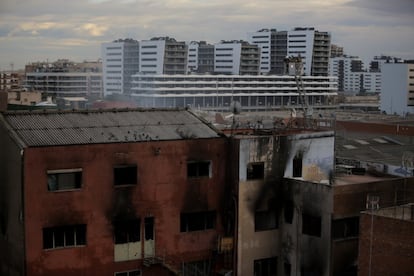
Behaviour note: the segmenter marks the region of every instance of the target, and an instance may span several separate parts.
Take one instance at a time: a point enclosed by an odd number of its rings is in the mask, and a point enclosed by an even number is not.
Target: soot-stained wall
[[[169,266],[178,269],[183,262],[197,261],[210,258],[217,245],[217,236],[223,235],[222,216],[225,199],[225,162],[227,143],[226,138],[156,142],[31,148],[26,150],[24,182],[25,209],[27,264],[28,275],[114,275],[114,272],[141,269],[143,274],[160,273],[160,266],[144,267],[142,259],[119,262],[114,262],[114,221],[139,218],[141,222],[141,241],[144,241],[144,217],[154,217],[155,252],[161,256],[165,256]],[[75,224],[87,224],[86,246],[52,249],[43,249],[42,236],[42,228]],[[47,170],[71,169],[82,168],[82,188],[74,190],[50,192],[47,188]],[[203,231],[180,232],[180,212],[215,211],[217,215],[214,228]],[[113,181],[113,171],[115,166],[137,164],[138,183],[134,185],[115,187]],[[211,160],[211,173],[209,177],[189,179],[187,175],[187,162],[191,160],[200,161]],[[142,256],[146,255],[142,245]],[[166,276],[168,271],[164,269]]]
[[[233,162],[239,164],[238,206],[237,275],[254,275],[254,260],[277,257],[277,268],[279,273],[283,273],[284,263],[291,264],[291,271],[299,271],[302,267],[311,271],[317,271],[324,275],[329,275],[330,227],[330,221],[332,210],[332,195],[329,183],[333,168],[333,153],[334,139],[333,132],[316,132],[314,133],[286,136],[268,135],[244,137],[238,137],[239,143],[239,160]],[[277,217],[277,227],[263,231],[255,231],[255,210],[270,210],[274,211]],[[309,237],[302,234],[302,211],[321,218],[322,223],[320,237]],[[249,165],[262,163],[264,167],[263,177],[252,178],[248,176]],[[289,180],[293,174],[293,159],[298,155],[302,159],[301,166],[301,177],[295,177],[296,181]],[[293,210],[292,222],[286,223],[284,217],[285,209]],[[321,255],[321,259],[315,257],[314,251]]]

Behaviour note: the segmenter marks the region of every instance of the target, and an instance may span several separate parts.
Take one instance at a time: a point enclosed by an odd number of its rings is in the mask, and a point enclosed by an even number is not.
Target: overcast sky
[[[332,43],[343,46],[346,54],[359,56],[365,61],[371,60],[373,56],[383,54],[414,59],[414,0],[292,0],[286,1],[264,0],[41,0],[0,0],[0,70],[9,70],[12,62],[15,69],[24,68],[25,64],[38,61],[53,61],[59,58],[66,58],[74,61],[93,60],[100,58],[100,47],[101,43],[127,37],[139,40],[145,40],[155,36],[170,36],[180,41],[205,40],[213,44],[221,40],[238,39],[246,39],[247,33],[264,28],[275,28],[279,30],[289,30],[295,27],[314,27],[320,31],[329,31],[332,36]]]

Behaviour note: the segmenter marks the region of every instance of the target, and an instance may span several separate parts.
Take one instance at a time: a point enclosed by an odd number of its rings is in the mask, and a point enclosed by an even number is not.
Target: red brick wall
[[[390,134],[399,135],[414,136],[414,126],[407,125],[401,124],[392,124],[370,123],[366,122],[344,121],[336,121],[336,125],[338,129],[343,129],[351,131],[360,132],[376,133],[383,134]]]
[[[220,222],[224,204],[226,142],[225,138],[181,141],[115,144],[33,148],[25,151],[24,180],[26,247],[27,271],[29,275],[112,275],[116,271],[122,271],[139,268],[149,275],[156,272],[142,266],[142,260],[114,263],[114,251],[112,222],[118,211],[117,204],[123,206],[123,212],[128,212],[141,218],[141,224],[146,216],[155,216],[155,231],[156,253],[169,256],[180,266],[182,261],[190,261],[208,258],[216,247],[217,236],[223,234],[223,228]],[[87,223],[87,246],[61,249],[42,250],[42,228],[54,226]],[[78,168],[83,168],[83,185],[81,190],[52,192],[47,191],[47,170]],[[180,211],[217,210],[217,228],[213,230],[180,233]],[[112,174],[114,165],[136,163],[138,167],[138,184],[131,187],[114,187]],[[212,160],[212,178],[192,180],[187,179],[187,160]],[[159,147],[159,155],[154,154]]]
[[[414,221],[406,221],[378,216],[374,216],[373,225],[371,265],[371,275],[386,275],[390,276],[397,275],[414,275]],[[362,276],[369,275],[370,242],[371,224],[371,215],[363,213],[360,218],[360,235],[358,263],[359,271],[358,275]]]

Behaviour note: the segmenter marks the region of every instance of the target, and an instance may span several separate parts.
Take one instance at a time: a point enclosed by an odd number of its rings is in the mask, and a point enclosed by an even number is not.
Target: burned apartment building
[[[332,202],[332,187],[330,182],[333,171],[333,161],[334,135],[333,131],[292,129],[275,131],[258,130],[248,135],[233,132],[231,150],[232,162],[231,176],[237,213],[235,223],[235,251],[236,275],[330,275],[330,253]]]
[[[219,238],[227,235],[223,223],[226,219],[224,210],[225,194],[225,163],[228,139],[188,110],[133,110],[87,111],[57,111],[7,112],[0,114],[0,143],[2,148],[0,172],[0,275],[129,275],[197,275],[192,273],[196,271],[207,274],[223,268],[222,255],[216,250]]]

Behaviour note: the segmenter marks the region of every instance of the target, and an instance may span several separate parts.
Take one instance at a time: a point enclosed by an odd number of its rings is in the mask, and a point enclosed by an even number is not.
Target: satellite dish
[[[235,115],[240,114],[242,109],[241,105],[239,101],[232,101],[230,105],[230,112]]]

